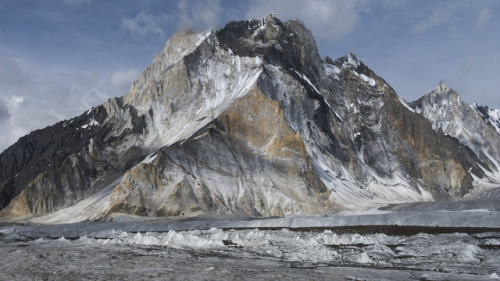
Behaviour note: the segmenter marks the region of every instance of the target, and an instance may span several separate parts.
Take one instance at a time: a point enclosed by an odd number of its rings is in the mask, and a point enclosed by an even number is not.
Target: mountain
[[[475,188],[494,183],[498,174],[498,133],[494,132],[489,110],[458,111],[452,116],[472,133],[464,137],[457,130],[449,132],[442,128],[446,114],[424,114],[437,102],[408,104],[380,77],[352,54],[336,59],[320,57],[313,35],[300,21],[283,22],[271,15],[267,19],[229,22],[223,29],[204,31],[181,31],[168,40],[165,47],[134,83],[126,96],[112,99],[77,117],[31,133],[0,154],[1,216],[8,220],[20,219],[46,223],[102,219],[122,214],[156,217],[189,217],[201,215],[239,215],[259,217],[328,213],[344,210],[361,210],[389,203],[460,199]],[[477,126],[473,128],[463,119],[472,114]],[[488,128],[481,143],[473,137]]]
[[[442,80],[437,87],[430,93],[412,103],[412,107],[419,113],[432,122],[432,126],[434,130],[442,130],[445,134],[456,138],[463,144],[472,150],[481,162],[479,163],[488,181],[500,182],[500,130],[498,130],[498,110],[491,110],[488,108],[475,105],[470,106],[461,99],[456,91],[449,88]]]

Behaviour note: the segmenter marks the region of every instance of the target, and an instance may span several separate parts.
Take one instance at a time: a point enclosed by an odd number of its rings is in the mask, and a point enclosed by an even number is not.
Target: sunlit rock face
[[[357,210],[398,202],[460,199],[475,187],[495,182],[500,158],[498,151],[499,134],[495,130],[490,117],[495,111],[466,107],[456,95],[440,97],[442,92],[450,92],[447,86],[440,84],[436,98],[431,94],[410,105],[402,100],[389,85],[352,54],[334,60],[320,57],[312,33],[299,21],[282,22],[273,16],[259,20],[232,22],[222,29],[196,32],[183,30],[171,38],[161,52],[134,83],[126,96],[112,99],[82,115],[35,132],[23,138],[0,155],[1,214],[4,219],[25,218],[37,222],[54,222],[106,218],[120,213],[154,217],[189,217],[201,215],[239,215],[259,217],[327,213],[348,209]],[[450,113],[447,106],[455,100],[457,109]],[[434,114],[439,108],[446,113]]]

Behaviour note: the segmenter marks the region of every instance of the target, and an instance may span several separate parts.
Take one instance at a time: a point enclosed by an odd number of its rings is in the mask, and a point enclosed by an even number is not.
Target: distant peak
[[[345,61],[343,65],[344,66],[351,66],[358,67],[360,63],[360,62],[357,57],[356,57],[354,53],[348,53],[345,57],[346,60]]]
[[[270,23],[270,25],[274,25],[281,22],[279,18],[276,17],[274,13],[270,13],[267,17],[261,19],[261,26],[268,26]]]
[[[451,88],[442,80],[441,80],[436,88],[435,88],[433,92],[440,93],[446,93],[451,91]]]
[[[358,67],[361,63],[358,59],[355,54],[351,53],[349,53],[344,56],[339,58],[334,62],[333,63],[342,69],[351,68],[358,68]]]

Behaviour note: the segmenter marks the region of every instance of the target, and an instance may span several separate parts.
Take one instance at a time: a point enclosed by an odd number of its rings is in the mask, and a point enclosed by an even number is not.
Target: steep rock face
[[[451,138],[446,137],[441,131],[433,131],[430,122],[407,108],[395,95],[391,100],[386,102],[383,112],[390,121],[384,124],[385,139],[390,141],[392,150],[408,175],[427,190],[432,193],[435,200],[451,200],[462,197],[473,188],[473,179],[470,173],[475,173],[478,177],[483,175],[477,164],[478,158],[467,148],[462,147],[458,142]]]
[[[455,91],[449,88],[442,80],[437,87],[430,93],[411,104],[418,113],[430,120],[435,131],[441,131],[445,134],[455,138],[461,143],[472,150],[474,155],[478,158],[480,167],[473,167],[480,170],[474,173],[481,177],[487,177],[492,181],[500,182],[500,136],[493,125],[495,123],[485,110],[483,116],[475,109],[464,102]]]
[[[164,145],[172,144],[188,137],[207,124],[236,99],[246,93],[259,74],[259,62],[254,59],[236,57],[226,52],[220,52],[215,47],[212,32],[197,33],[193,32],[183,32],[184,36],[176,36],[167,43],[165,50],[183,50],[180,57],[175,57],[177,53],[161,53],[144,72],[139,80],[133,85],[129,94],[123,98],[111,99],[101,106],[105,113],[102,123],[86,118],[88,124],[71,129],[77,130],[91,128],[104,132],[96,136],[91,134],[86,136],[76,153],[82,154],[76,158],[85,160],[75,170],[64,168],[51,171],[41,175],[52,179],[38,181],[43,187],[36,183],[28,182],[24,191],[9,207],[2,211],[5,215],[13,214],[20,215],[29,213],[37,215],[48,213],[70,205],[105,186],[153,151]],[[103,158],[115,169],[93,171],[104,179],[88,175],[87,167],[94,169],[91,157],[86,156],[92,150],[91,139],[101,147],[94,152],[103,154]],[[83,186],[80,174],[90,178]],[[67,182],[71,186],[68,191],[60,186]],[[86,190],[73,196],[73,189]],[[73,166],[72,160],[57,165],[66,165]],[[198,61],[201,52],[205,61]],[[206,62],[206,57],[214,57],[211,61]],[[55,181],[61,177],[70,179]],[[28,212],[19,213],[20,208]],[[69,174],[59,175],[61,171]]]
[[[473,179],[488,179],[486,169],[491,163],[457,137],[446,134],[398,97],[392,88],[352,54],[335,60],[320,58],[312,34],[298,21],[283,22],[271,16],[262,20],[231,22],[222,30],[201,32],[185,31],[176,34],[132,86],[127,96],[110,100],[93,110],[99,114],[85,114],[61,126],[68,129],[54,132],[53,140],[80,135],[79,142],[70,142],[74,147],[66,148],[64,143],[45,141],[46,151],[37,147],[36,157],[25,157],[15,166],[2,172],[2,191],[8,190],[4,202],[9,205],[1,211],[2,217],[43,216],[34,221],[56,221],[76,211],[78,219],[103,218],[119,213],[149,216],[193,216],[205,214],[216,215],[285,216],[298,213],[324,213],[347,209],[363,209],[387,203],[426,200],[452,200],[460,198],[473,187]],[[32,146],[21,141],[0,156],[2,166],[24,150]],[[53,158],[57,150],[64,152],[54,160],[54,168],[35,168],[36,159]],[[43,134],[34,132],[33,139],[43,139]],[[22,181],[15,182],[16,173],[23,174]]]
[[[282,216],[297,213],[314,213],[335,210],[336,206],[328,200],[329,192],[317,176],[305,150],[301,137],[289,128],[277,103],[263,96],[257,88],[235,103],[225,112],[196,135],[182,142],[160,149],[152,162],[140,164],[127,173],[122,183],[115,188],[112,195],[110,212],[121,212],[142,215],[165,216],[190,216],[200,214],[239,214],[257,216]]]
[[[278,20],[269,18],[264,22],[253,21],[231,23],[219,33],[221,40],[220,45],[237,53],[262,56],[267,63],[264,68],[265,74],[258,80],[262,91],[271,98],[279,101],[292,128],[304,138],[307,147],[313,161],[336,196],[336,200],[345,204],[362,199],[373,199],[373,195],[386,200],[407,200],[430,199],[430,195],[415,182],[401,166],[391,150],[392,145],[398,147],[398,143],[391,144],[382,139],[384,133],[379,129],[380,120],[388,120],[375,115],[385,103],[379,98],[389,89],[377,89],[375,79],[380,79],[370,70],[351,56],[346,57],[339,65],[323,63],[318,54],[312,35],[299,22],[291,21],[283,24]],[[460,189],[459,193],[463,194],[470,186],[470,181],[463,187],[444,179],[428,190],[449,188]],[[362,103],[367,104],[361,114],[351,115],[347,105]],[[365,135],[361,140],[359,132],[351,132],[351,125],[358,122],[362,118]],[[359,145],[355,146],[353,136],[357,134]],[[350,117],[355,117],[347,122],[343,122]],[[386,84],[381,79],[380,86]],[[343,81],[352,81],[350,85]]]
[[[433,132],[428,120],[417,115],[396,94],[390,86],[353,55],[350,54],[333,62],[327,60],[325,66],[330,74],[331,79],[341,86],[340,95],[331,102],[333,108],[340,116],[348,136],[352,138],[353,146],[349,149],[357,156],[359,165],[353,172],[367,189],[372,193],[390,200],[401,198],[408,200],[425,200],[430,198],[430,193],[435,199],[446,200],[460,197],[472,188],[471,176],[467,173],[470,164],[462,159],[456,145],[441,134]]]
[[[67,142],[63,141],[63,137],[67,138],[66,131],[72,136],[76,136],[82,144],[77,151],[69,155],[59,164],[52,169],[47,169],[33,177],[19,194],[7,207],[2,210],[2,214],[21,216],[46,214],[71,205],[89,196],[104,187],[143,158],[144,154],[136,145],[139,130],[143,125],[143,118],[138,117],[134,109],[123,105],[120,98],[110,100],[103,105],[76,118],[62,123],[62,127],[67,129],[58,133],[51,131],[55,138],[60,138],[63,143],[61,151],[68,150],[67,145],[74,144],[70,137]],[[46,147],[47,151],[52,151],[58,148],[59,142],[49,142]],[[78,122],[81,119],[85,119],[87,123]],[[100,115],[92,114],[99,111]],[[97,120],[95,116],[102,116]],[[37,133],[35,140],[39,137]]]
[[[95,122],[91,124],[102,124],[103,120],[107,117],[104,107],[98,107],[80,116],[74,118],[70,120],[61,122],[47,128],[35,131],[19,139],[17,142],[0,154],[0,209],[2,209],[9,203],[11,199],[18,195],[25,186],[41,173],[43,173],[57,169],[68,156],[77,152],[84,146],[88,144],[88,140],[93,137],[97,138],[106,133],[106,128],[89,125],[89,117]],[[87,127],[81,128],[86,125]]]

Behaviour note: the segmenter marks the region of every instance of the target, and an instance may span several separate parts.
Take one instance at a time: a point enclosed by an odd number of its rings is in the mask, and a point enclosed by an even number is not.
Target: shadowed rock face
[[[137,116],[134,110],[122,104],[121,99],[114,99],[76,118],[58,123],[54,126],[30,133],[28,141],[21,140],[1,154],[8,157],[10,149],[17,153],[24,149],[12,150],[19,145],[25,148],[35,145],[40,146],[39,150],[29,156],[23,165],[27,167],[19,173],[26,175],[23,179],[27,182],[23,189],[15,190],[20,194],[3,211],[20,216],[46,214],[71,205],[87,197],[108,184],[115,178],[143,158],[141,150],[130,144],[126,150],[118,149],[127,139],[136,134],[142,126],[143,118]],[[124,112],[131,124],[129,129],[123,125],[122,120],[110,115],[110,106],[115,106]],[[19,188],[21,183],[13,186]],[[62,155],[67,155],[62,161]],[[58,127],[63,129],[57,131]]]
[[[13,145],[0,154],[0,209],[2,209],[9,203],[11,199],[18,195],[25,186],[40,174],[55,170],[63,163],[66,158],[72,154],[76,153],[84,146],[88,144],[90,138],[100,139],[109,130],[109,126],[93,126],[81,127],[89,122],[89,118],[93,118],[97,123],[101,124],[107,116],[104,107],[100,106],[95,108],[87,113],[67,121],[63,121],[49,127],[35,131],[21,138]]]
[[[85,201],[85,209],[95,210],[88,218],[103,218],[118,213],[146,216],[177,216],[186,217],[209,214],[217,215],[282,216],[301,213],[324,213],[347,209],[363,209],[391,202],[459,199],[475,186],[474,178],[494,181],[495,162],[498,158],[487,145],[476,145],[435,126],[436,118],[419,113],[415,104],[409,105],[400,99],[391,87],[351,53],[336,60],[320,57],[312,34],[298,21],[283,22],[271,16],[262,20],[231,22],[222,30],[202,32],[184,31],[176,34],[132,86],[129,94],[122,98],[111,99],[81,116],[32,133],[19,141],[0,155],[1,215],[6,218],[37,216],[54,213],[64,221]],[[109,189],[106,200],[91,201],[93,193]],[[57,211],[68,208],[63,216]],[[478,117],[477,123],[489,119]],[[456,114],[455,120],[464,116]],[[489,138],[499,138],[492,133]]]

